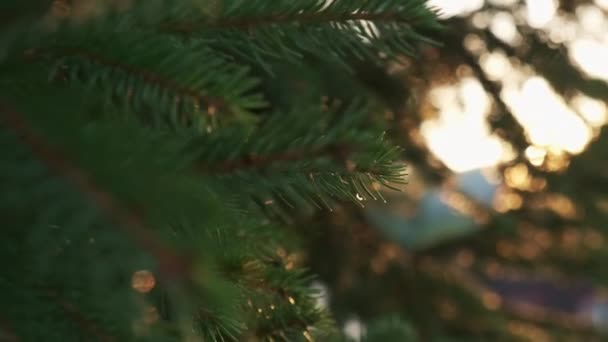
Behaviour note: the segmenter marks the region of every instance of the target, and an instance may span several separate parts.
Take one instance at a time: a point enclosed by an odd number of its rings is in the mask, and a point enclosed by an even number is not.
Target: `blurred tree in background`
[[[606,110],[608,95],[608,4],[604,1],[501,0],[471,1],[430,1],[439,8],[445,29],[432,37],[442,46],[425,48],[418,59],[405,58],[382,74],[362,67],[359,74],[390,106],[391,136],[404,147],[403,158],[411,175],[402,195],[389,195],[389,208],[366,202],[365,208],[346,206],[330,214],[317,216],[317,223],[329,226],[311,240],[309,256],[313,269],[329,287],[330,304],[338,319],[352,327],[387,312],[400,312],[414,327],[420,341],[486,341],[490,340],[557,341],[603,341],[607,315],[604,266],[608,256],[607,239],[608,192]]]

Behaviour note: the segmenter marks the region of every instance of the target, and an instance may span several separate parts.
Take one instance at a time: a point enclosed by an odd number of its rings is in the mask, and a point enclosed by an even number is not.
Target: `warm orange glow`
[[[596,208],[605,214],[608,214],[608,198],[603,198],[605,199],[599,199],[595,204]]]
[[[602,234],[595,230],[590,230],[586,232],[585,231],[584,241],[585,245],[592,249],[596,250],[601,249],[604,245],[604,239],[602,235]]]
[[[519,247],[518,254],[524,259],[528,260],[532,260],[536,258],[540,255],[541,251],[538,245],[535,243],[531,241],[524,241]]]
[[[531,182],[531,178],[528,169],[526,165],[521,163],[514,166],[510,167],[505,170],[505,178],[507,185],[513,188],[525,190],[525,189],[529,188]]]
[[[444,319],[450,320],[455,318],[458,314],[458,309],[454,303],[450,300],[445,298],[439,301],[438,302],[438,307],[440,316]]]
[[[496,278],[500,276],[504,273],[500,264],[494,261],[492,261],[487,263],[485,267],[485,271],[486,275],[492,278]]]
[[[547,199],[547,207],[562,217],[570,219],[577,217],[577,209],[574,203],[568,197],[558,194],[550,194]]]
[[[154,275],[149,271],[145,270],[141,270],[133,273],[131,282],[132,288],[141,293],[148,293],[154,288],[156,283]]]
[[[516,210],[520,208],[523,204],[523,200],[521,195],[509,190],[505,189],[499,189],[496,193],[493,201],[493,205],[495,209],[499,212],[504,213],[512,210]]]
[[[561,151],[549,151],[545,162],[542,168],[545,170],[553,172],[557,172],[565,170],[568,166],[570,162],[569,158]]]
[[[502,302],[501,298],[495,293],[491,292],[487,291],[489,292],[484,292],[482,295],[482,302],[485,307],[491,310],[497,310],[500,306]]]
[[[285,270],[292,270],[295,266],[295,262],[293,261],[289,261],[285,263]]]
[[[534,192],[538,192],[543,190],[546,188],[547,184],[547,183],[546,179],[542,178],[535,178],[533,179],[532,179],[529,190]]]
[[[513,243],[510,242],[505,240],[500,240],[497,244],[496,250],[499,255],[504,258],[513,258],[515,254],[516,249]]]
[[[280,247],[278,247],[276,251],[276,255],[282,258],[285,258],[287,256],[287,252],[284,248]]]
[[[466,268],[471,267],[475,260],[475,257],[472,251],[468,249],[464,249],[460,251],[459,251],[456,256],[456,262],[460,267],[464,267]]]
[[[536,243],[540,246],[545,249],[548,249],[553,243],[553,239],[550,233],[546,230],[542,229],[537,229],[533,234],[533,238]]]
[[[552,341],[551,337],[543,330],[531,324],[520,322],[514,321],[508,322],[507,329],[511,334],[519,336],[526,340],[530,341],[539,342],[548,342]]]
[[[152,325],[157,322],[159,321],[160,317],[158,310],[155,306],[149,306],[144,310],[144,314],[142,320],[143,323],[147,325]]]
[[[160,314],[155,306],[148,306],[143,309],[142,316],[134,321],[132,326],[134,333],[138,336],[143,336],[148,335],[150,327],[156,323],[160,320]]]
[[[308,330],[304,330],[303,332],[303,336],[304,336],[307,342],[313,342],[314,340],[311,334],[310,334]]]
[[[578,229],[576,228],[570,228],[563,232],[562,235],[561,241],[563,248],[568,249],[574,249],[578,247],[580,243],[581,239],[581,235]]]
[[[386,259],[379,255],[370,260],[370,267],[373,272],[377,274],[381,274],[385,272],[387,268],[388,264]]]

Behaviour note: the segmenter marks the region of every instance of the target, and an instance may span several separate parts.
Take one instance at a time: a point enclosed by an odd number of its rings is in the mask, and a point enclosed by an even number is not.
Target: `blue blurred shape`
[[[441,199],[441,190],[437,188],[432,188],[422,197],[413,216],[408,216],[398,210],[399,205],[368,208],[366,212],[368,219],[392,239],[402,244],[409,249],[417,249],[424,248],[444,240],[461,236],[474,230],[476,225],[472,219],[455,211]],[[488,181],[481,171],[477,170],[457,175],[457,188],[468,195],[473,199],[485,205],[491,205],[497,186]],[[397,200],[393,199],[393,203]]]

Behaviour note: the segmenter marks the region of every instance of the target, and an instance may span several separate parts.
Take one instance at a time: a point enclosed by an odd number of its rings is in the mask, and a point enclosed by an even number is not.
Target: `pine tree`
[[[3,229],[0,241],[0,339],[11,341],[299,341],[341,339],[329,314],[317,305],[310,272],[298,267],[296,223],[316,212],[330,212],[336,202],[383,198],[380,189],[404,182],[400,151],[385,136],[381,118],[388,111],[383,100],[368,87],[359,71],[361,66],[380,68],[399,55],[415,55],[419,44],[431,42],[424,34],[439,29],[434,12],[421,0],[208,0],[36,0],[28,1],[4,0],[0,5],[0,204]],[[379,341],[412,335],[408,325],[395,318],[377,322],[367,339]]]
[[[583,12],[602,13],[600,2],[563,0],[554,2],[559,9],[554,23],[544,28],[532,27],[517,17],[531,1],[487,1],[478,11],[440,21],[445,29],[429,35],[442,46],[426,50],[424,64],[412,61],[389,72],[372,70],[366,78],[393,109],[390,135],[404,147],[403,158],[407,160],[409,172],[418,176],[415,184],[421,194],[436,188],[449,197],[448,203],[464,217],[471,217],[471,231],[455,237],[443,237],[426,246],[406,246],[394,236],[409,231],[408,221],[389,222],[396,234],[389,236],[382,233],[389,219],[415,207],[420,202],[415,189],[410,199],[402,193],[389,200],[394,210],[381,209],[380,213],[390,217],[384,221],[370,219],[369,208],[363,210],[354,205],[345,205],[331,214],[321,214],[305,226],[325,226],[321,234],[309,240],[310,264],[329,289],[334,319],[343,322],[355,315],[364,324],[387,312],[399,312],[413,326],[419,341],[606,341],[606,279],[605,272],[608,208],[606,162],[607,133],[605,118],[608,88],[605,77],[587,74],[569,55],[570,41],[551,32],[560,32],[560,23],[587,27],[579,15]],[[499,184],[494,203],[483,203],[454,185],[455,173],[433,156],[420,134],[420,126],[433,112],[427,97],[429,90],[438,85],[456,84],[463,78],[478,81],[491,102],[487,123],[489,130],[512,148],[512,159],[495,167]],[[538,144],[518,120],[503,91],[514,85],[489,72],[485,62],[490,54],[501,54],[510,65],[507,69],[545,80],[564,105],[583,120],[589,120],[573,102],[582,95],[592,98],[601,118],[585,122],[591,133],[589,144],[578,154]],[[513,14],[517,42],[505,41],[498,37],[490,18]],[[552,123],[555,110],[540,108],[533,114],[546,115],[547,126]],[[531,158],[530,150],[543,151],[542,158]],[[511,294],[518,292],[526,295],[524,303]],[[570,131],[565,127],[562,136],[566,140]],[[466,153],[476,154],[475,148]]]

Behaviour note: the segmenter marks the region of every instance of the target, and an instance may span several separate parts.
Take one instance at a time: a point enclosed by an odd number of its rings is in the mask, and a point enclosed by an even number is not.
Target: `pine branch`
[[[0,112],[5,126],[18,136],[22,143],[30,148],[33,153],[52,170],[68,180],[117,223],[121,229],[157,260],[160,274],[167,280],[178,281],[189,275],[190,261],[178,255],[164,245],[150,230],[146,228],[141,218],[132,211],[122,208],[111,195],[100,188],[84,173],[58,152],[46,144],[42,138],[33,131],[19,113],[13,110],[0,101]]]
[[[44,295],[52,300],[56,305],[62,309],[71,320],[75,322],[78,327],[89,337],[95,337],[97,341],[106,342],[111,342],[118,341],[114,337],[107,335],[97,324],[86,317],[78,309],[75,305],[61,296],[53,290],[48,289],[44,291]]]
[[[54,289],[41,302],[37,296],[28,305],[37,309],[35,319],[55,310],[64,312],[50,317],[36,337],[57,328],[56,336],[79,334],[104,341],[133,337],[130,323],[138,303],[129,303],[128,275],[136,269],[160,269],[159,290],[173,295],[167,326],[175,338],[181,333],[211,341],[235,339],[259,332],[271,339],[308,340],[327,319],[315,305],[308,275],[269,261],[251,245],[270,242],[254,228],[266,218],[253,208],[252,198],[275,198],[297,204],[326,203],[326,198],[360,200],[380,198],[379,183],[401,182],[402,166],[395,162],[398,152],[381,138],[381,132],[360,119],[373,112],[371,108],[350,108],[336,121],[325,107],[308,109],[290,96],[285,102],[291,113],[282,105],[273,106],[278,114],[258,120],[257,111],[267,105],[257,90],[259,81],[249,75],[248,60],[268,66],[277,61],[267,57],[289,57],[286,66],[303,54],[323,56],[346,65],[353,56],[379,61],[415,50],[415,45],[426,40],[417,31],[437,24],[422,0],[337,0],[332,2],[279,0],[273,1],[226,0],[221,2],[136,0],[121,9],[125,12],[114,11],[115,0],[102,7],[104,1],[87,0],[69,5],[72,12],[56,20],[52,32],[24,39],[26,30],[10,35],[8,64],[1,67],[3,96],[10,105],[0,102],[0,120],[6,131],[0,138],[6,139],[7,167],[0,168],[10,187],[0,202],[8,217],[11,239],[25,246],[5,254],[24,259],[29,271],[22,280],[18,269],[9,269],[14,286],[6,295],[20,293],[27,300],[32,284],[44,283]],[[244,122],[261,125],[228,125],[208,134],[172,134],[113,116],[116,103],[127,105],[118,114],[153,115],[154,123],[208,128],[224,117],[246,116]],[[243,272],[227,280],[221,267],[234,262],[219,242],[208,236],[213,228],[224,232],[232,250],[263,265],[245,280]],[[157,34],[161,23],[202,24],[188,41],[170,34]],[[263,313],[243,308],[243,297],[252,294],[257,304],[277,303],[276,311]],[[14,299],[8,313],[28,320],[18,326],[20,333],[37,324]],[[188,281],[188,292],[163,287],[175,281]],[[52,79],[66,82],[49,85],[45,77],[50,65]],[[97,105],[111,103],[111,114]],[[253,221],[235,218],[245,212]],[[242,231],[254,231],[246,242]],[[104,230],[110,220],[116,230]],[[150,339],[163,338],[154,332]]]
[[[247,242],[245,246],[235,247],[231,237],[219,238],[220,249],[225,251],[224,255],[226,266],[222,267],[228,271],[224,276],[235,282],[241,288],[242,302],[241,309],[248,313],[249,318],[246,322],[247,328],[238,340],[245,340],[250,336],[256,336],[260,339],[258,332],[266,334],[281,333],[297,341],[302,335],[302,330],[326,323],[328,320],[315,305],[310,284],[313,279],[312,275],[287,265],[288,255],[277,251],[288,247],[290,236],[276,226],[266,225],[259,226],[256,222],[256,228],[243,232],[239,238]],[[300,322],[301,325],[287,324],[285,322]],[[264,245],[259,244],[260,239],[265,241]],[[218,232],[218,237],[226,234]],[[332,329],[325,329],[326,333]]]
[[[262,203],[281,203],[293,208],[301,204],[312,204],[318,207],[331,209],[331,203],[338,199],[351,200],[360,204],[365,199],[375,200],[383,198],[379,191],[378,183],[392,189],[391,183],[403,183],[403,167],[394,162],[400,151],[396,148],[391,148],[382,138],[382,134],[374,135],[360,127],[362,118],[371,110],[370,106],[354,103],[339,114],[325,112],[314,107],[272,116],[257,129],[247,133],[237,130],[224,130],[220,133],[201,137],[193,141],[189,150],[183,153],[193,156],[193,164],[197,171],[217,177],[218,184],[225,184],[228,192],[245,191]]]
[[[296,330],[296,329],[301,331],[306,329],[308,327],[308,323],[304,321],[297,319],[289,319],[291,320],[284,321],[282,326],[279,328],[261,328],[256,331],[255,335],[262,340],[270,339],[275,338],[282,338],[288,340],[286,336],[284,335],[284,331],[290,329]]]
[[[231,113],[224,99],[205,95],[198,90],[179,84],[178,82],[153,71],[126,64],[118,60],[113,60],[97,54],[83,50],[71,49],[65,49],[51,52],[59,57],[78,57],[98,65],[123,72],[128,75],[140,78],[146,82],[168,90],[176,94],[176,102],[181,101],[181,98],[189,98],[197,106],[207,109],[207,114],[211,116],[215,115],[217,111]],[[128,89],[127,93],[127,97],[131,97],[135,89]],[[33,56],[40,52],[34,51],[29,51]],[[68,69],[67,73],[71,72]]]
[[[177,11],[161,20],[158,28],[163,32],[175,34],[205,41],[215,48],[222,50],[226,49],[263,66],[269,71],[268,58],[278,58],[299,63],[304,53],[311,53],[326,60],[331,60],[348,67],[349,63],[348,59],[355,58],[381,63],[384,57],[392,58],[402,54],[414,55],[417,43],[434,43],[419,33],[428,30],[434,31],[439,28],[434,12],[421,0],[398,1],[390,0],[371,0],[366,2],[345,0],[336,0],[328,3],[307,1],[299,2],[280,0],[273,2],[273,6],[266,6],[251,2],[236,0],[218,6],[216,13],[205,15],[184,14],[185,11]],[[223,43],[231,40],[230,44]]]
[[[259,80],[250,76],[249,67],[230,63],[224,56],[210,49],[201,43],[186,43],[165,35],[153,35],[139,31],[124,33],[100,34],[97,25],[77,29],[65,29],[42,41],[34,48],[24,46],[26,60],[52,65],[49,78],[84,85],[101,91],[101,99],[107,102],[125,105],[153,126],[167,126],[174,129],[191,128],[199,133],[205,132],[221,123],[251,119],[251,111],[266,107],[262,94],[253,91]],[[99,25],[112,29],[116,23],[110,20]]]

